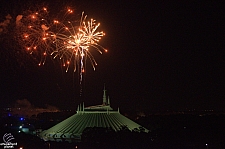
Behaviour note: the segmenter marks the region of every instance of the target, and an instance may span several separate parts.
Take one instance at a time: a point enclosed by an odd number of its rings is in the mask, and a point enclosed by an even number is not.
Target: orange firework
[[[54,59],[58,57],[62,61],[62,65],[66,67],[66,73],[71,65],[76,72],[78,66],[80,69],[80,74],[85,71],[84,64],[87,57],[90,60],[93,68],[95,71],[96,62],[89,49],[94,49],[102,54],[102,51],[108,51],[99,44],[100,39],[106,34],[102,31],[98,33],[98,28],[101,24],[96,22],[94,19],[87,21],[87,17],[83,12],[80,20],[78,24],[74,23],[74,25],[71,20],[67,19],[69,15],[73,14],[73,10],[69,9],[67,11],[64,15],[62,21],[54,20],[49,22],[46,20],[50,20],[48,17],[48,12],[46,6],[40,10],[35,12],[29,11],[23,15],[19,15],[17,19],[17,30],[19,34],[19,41],[24,48],[31,54],[40,54],[41,58],[39,65],[45,64],[46,56],[51,55]]]

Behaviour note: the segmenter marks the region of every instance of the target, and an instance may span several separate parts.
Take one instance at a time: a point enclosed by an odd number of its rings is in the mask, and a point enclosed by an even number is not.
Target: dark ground
[[[173,115],[153,115],[139,118],[137,122],[152,131],[150,133],[146,133],[134,131],[130,132],[124,127],[118,132],[111,131],[110,129],[98,128],[91,128],[84,131],[81,142],[77,143],[71,143],[63,142],[59,143],[53,142],[45,142],[37,137],[32,135],[21,133],[17,133],[12,130],[4,128],[4,123],[5,119],[1,119],[1,125],[2,127],[0,135],[2,136],[6,133],[10,132],[14,135],[15,140],[18,144],[18,149],[21,145],[26,149],[48,149],[50,144],[50,149],[58,149],[65,148],[70,149],[79,148],[84,149],[99,148],[97,149],[105,148],[110,149],[135,148],[170,149],[225,149],[225,116],[221,114],[207,115],[179,114]],[[49,126],[54,124],[50,123]]]

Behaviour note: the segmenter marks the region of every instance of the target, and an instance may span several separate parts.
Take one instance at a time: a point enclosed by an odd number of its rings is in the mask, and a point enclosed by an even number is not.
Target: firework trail
[[[39,65],[44,65],[47,55],[53,56],[53,59],[59,58],[63,65],[66,69],[66,73],[72,66],[75,73],[79,67],[80,79],[80,83],[82,82],[83,74],[85,71],[85,62],[88,57],[94,70],[97,64],[90,50],[94,49],[102,54],[103,51],[107,52],[107,50],[98,44],[100,40],[105,34],[103,31],[99,32],[97,31],[100,24],[95,22],[94,18],[87,22],[87,15],[82,14],[79,23],[77,23],[66,18],[71,15],[74,12],[70,9],[67,10],[66,14],[64,14],[62,21],[56,20],[49,21],[47,8],[44,8],[38,11],[33,12],[29,11],[24,15],[18,15],[16,20],[17,28],[19,35],[19,41],[27,51],[31,54],[40,54],[41,58]]]

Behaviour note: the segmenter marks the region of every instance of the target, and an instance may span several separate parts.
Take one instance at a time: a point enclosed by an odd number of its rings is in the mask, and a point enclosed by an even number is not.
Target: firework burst
[[[65,68],[66,66],[66,73],[72,66],[75,73],[78,69],[80,73],[80,78],[82,82],[82,74],[85,70],[85,65],[87,57],[90,61],[94,70],[97,64],[92,54],[91,55],[91,50],[95,50],[102,54],[102,51],[108,51],[99,44],[100,39],[106,34],[102,31],[98,33],[98,28],[101,24],[96,22],[93,18],[87,21],[87,15],[82,14],[79,22],[68,20],[69,16],[73,14],[73,10],[69,9],[67,11],[63,16],[62,21],[56,20],[49,21],[47,8],[44,8],[38,11],[33,12],[29,11],[23,15],[19,15],[17,18],[17,30],[19,34],[19,41],[27,51],[31,54],[40,54],[41,58],[39,65],[45,64],[46,56],[49,55],[54,59],[59,58]]]
[[[53,34],[54,34],[50,29],[51,24],[47,21],[48,13],[47,8],[44,7],[43,9],[36,11],[28,11],[23,15],[18,15],[16,21],[17,37],[20,44],[27,52],[35,56],[40,57],[40,60],[39,65],[44,65],[47,56],[51,50],[52,46]]]

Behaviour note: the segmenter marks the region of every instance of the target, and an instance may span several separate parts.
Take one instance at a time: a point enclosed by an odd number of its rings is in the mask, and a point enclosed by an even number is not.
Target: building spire
[[[104,84],[103,97],[103,105],[107,105],[106,96],[105,84]]]
[[[83,114],[84,112],[84,101],[83,103]]]
[[[79,106],[78,104],[77,110],[79,113]]]
[[[108,98],[107,105],[111,106],[110,105],[110,100],[108,95]]]

